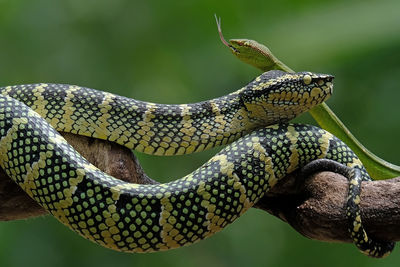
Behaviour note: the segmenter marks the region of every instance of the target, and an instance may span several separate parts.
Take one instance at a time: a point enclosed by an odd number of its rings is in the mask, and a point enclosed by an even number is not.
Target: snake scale
[[[361,180],[371,180],[358,158],[344,143],[326,131],[313,126],[287,123],[291,119],[326,100],[332,94],[332,76],[307,72],[287,73],[280,71],[270,71],[264,73],[242,88],[226,96],[194,104],[166,105],[139,101],[79,86],[52,84],[19,85],[0,88],[0,165],[13,180],[30,196],[60,221],[84,237],[106,247],[117,250],[135,252],[149,252],[170,249],[190,244],[210,236],[224,228],[256,203],[279,179],[296,170],[303,168],[313,171],[333,165],[333,169],[346,175],[350,181],[347,215],[349,219],[349,230],[354,242],[361,251],[373,257],[381,257],[393,250],[393,244],[375,241],[368,237],[362,226],[359,207]],[[103,173],[81,156],[56,132],[63,131],[108,140],[144,153],[158,155],[177,155],[197,152],[221,145],[231,143],[198,169],[182,178],[165,184],[149,185],[129,184]],[[322,159],[332,160],[326,164]]]

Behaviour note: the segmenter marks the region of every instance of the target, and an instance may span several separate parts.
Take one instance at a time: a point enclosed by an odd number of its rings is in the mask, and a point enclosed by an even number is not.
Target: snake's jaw
[[[242,99],[250,118],[255,118],[259,121],[261,125],[267,125],[277,120],[281,121],[288,121],[316,106],[324,102],[331,96],[333,88],[333,76],[325,74],[318,74],[309,72],[289,73],[275,70],[266,72],[261,75],[251,82],[241,94]]]
[[[325,101],[332,95],[333,91],[333,82],[334,76],[327,74],[304,73],[303,79],[303,83],[309,87],[307,88],[312,88],[309,92],[310,96],[313,100],[311,100],[312,104],[314,101],[317,103],[316,105],[320,104]],[[307,84],[309,79],[309,77],[311,77],[311,81]]]
[[[298,72],[300,73],[287,74],[286,80],[281,86],[285,92],[281,92],[284,96],[286,91],[286,96],[281,98],[289,101],[288,105],[297,105],[304,106],[307,110],[326,101],[333,93],[333,82],[334,76],[327,74],[320,74],[309,72]],[[289,99],[288,94],[290,95],[291,92],[291,98]],[[285,77],[282,79],[285,80]]]

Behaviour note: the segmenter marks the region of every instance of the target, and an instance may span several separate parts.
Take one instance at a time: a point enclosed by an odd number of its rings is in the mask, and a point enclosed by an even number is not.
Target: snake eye
[[[304,75],[303,77],[303,81],[305,85],[309,85],[312,81],[312,77],[311,76],[307,74],[308,75]]]

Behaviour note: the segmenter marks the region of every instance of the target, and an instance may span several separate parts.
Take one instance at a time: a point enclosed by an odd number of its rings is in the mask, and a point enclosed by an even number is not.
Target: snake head
[[[287,121],[310,109],[315,106],[320,104],[326,100],[331,96],[333,88],[333,76],[325,74],[318,74],[309,72],[289,73],[276,70],[266,72],[259,76],[251,82],[239,93],[246,109],[249,113],[249,117],[259,121],[262,125],[273,123]]]
[[[242,61],[255,67],[261,69],[265,71],[276,69],[281,69],[280,67],[281,62],[275,57],[267,47],[261,44],[254,40],[246,39],[231,39],[228,41],[224,38],[221,27],[221,18],[219,18],[215,15],[219,35],[221,41],[225,46],[229,48],[233,55]]]
[[[246,39],[230,39],[228,44],[231,51],[236,57],[245,63],[253,66],[257,68],[265,71],[270,70],[279,69],[279,64],[278,66],[279,61],[265,45],[261,44],[254,40]]]

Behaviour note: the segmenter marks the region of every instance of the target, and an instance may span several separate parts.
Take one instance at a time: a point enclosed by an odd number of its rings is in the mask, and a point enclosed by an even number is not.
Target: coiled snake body
[[[353,240],[360,249],[371,256],[380,257],[392,249],[392,244],[376,242],[368,238],[362,226],[358,207],[360,181],[370,179],[358,158],[345,144],[327,132],[312,126],[285,123],[289,120],[326,100],[332,92],[332,76],[312,73],[286,73],[279,71],[271,71],[261,75],[240,90],[223,97],[194,104],[176,105],[153,104],[77,86],[50,84],[23,85],[0,88],[0,165],[15,182],[36,201],[63,223],[86,238],[110,248],[123,251],[146,252],[170,249],[193,243],[217,232],[233,221],[260,199],[279,179],[317,159],[330,159],[342,164],[343,173],[350,179],[348,214],[351,225],[350,230]],[[58,134],[56,130],[105,139],[145,153],[159,155],[174,155],[190,153],[233,142],[201,167],[185,177],[169,183],[157,185],[145,185],[131,184],[118,180],[100,171],[83,158]]]

